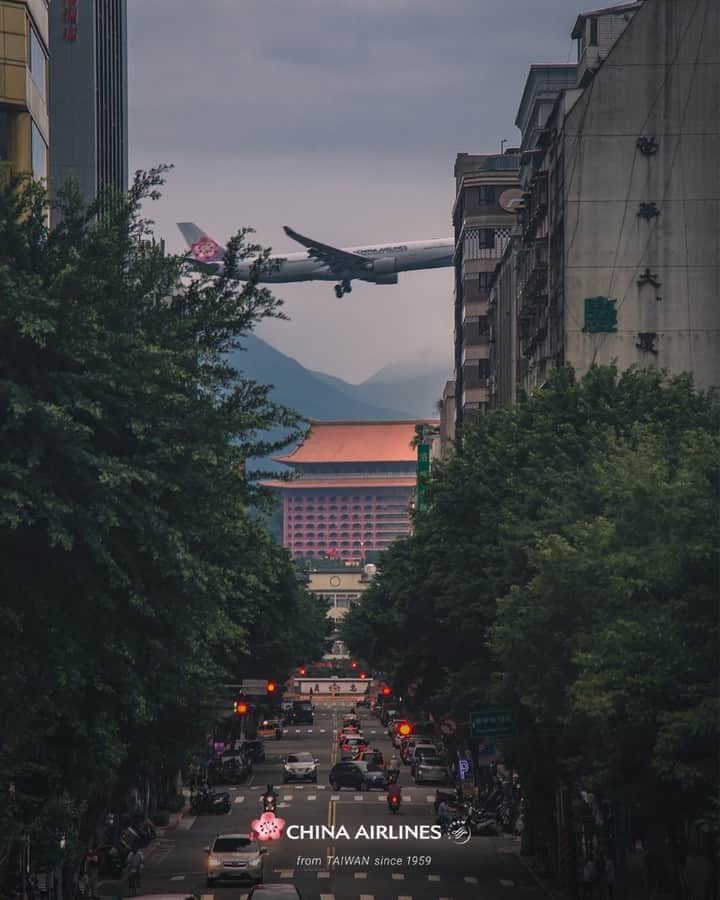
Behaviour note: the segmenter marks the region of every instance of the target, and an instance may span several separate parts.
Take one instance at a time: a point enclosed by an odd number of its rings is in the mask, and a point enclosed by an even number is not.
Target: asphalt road
[[[443,839],[374,840],[354,837],[359,826],[434,825],[434,785],[414,786],[406,766],[400,776],[404,803],[396,816],[389,813],[384,794],[377,791],[359,793],[347,788],[333,793],[328,783],[329,769],[338,756],[335,732],[351,702],[319,706],[313,726],[290,727],[280,741],[266,740],[266,763],[256,765],[249,784],[230,788],[234,801],[229,815],[184,816],[175,831],[167,833],[149,850],[141,894],[176,893],[194,894],[204,900],[245,900],[250,887],[231,883],[206,887],[203,849],[217,833],[248,833],[251,821],[262,812],[260,796],[268,783],[274,783],[281,798],[277,814],[289,825],[344,825],[351,837],[333,840],[290,839],[286,834],[280,840],[265,844],[269,851],[264,858],[264,880],[295,883],[304,900],[519,900],[537,900],[542,894],[515,855],[516,845],[509,838],[475,837],[462,847]],[[309,751],[320,760],[318,784],[282,785],[282,758],[292,751]],[[389,758],[392,751],[390,741],[378,720],[361,710],[363,734]],[[101,895],[114,898],[127,896],[125,881],[104,881],[101,886]]]

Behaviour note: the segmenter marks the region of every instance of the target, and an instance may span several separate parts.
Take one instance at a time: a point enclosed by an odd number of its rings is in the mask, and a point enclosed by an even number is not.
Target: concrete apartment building
[[[499,406],[514,400],[517,385],[530,392],[543,384],[552,368],[568,363],[582,376],[593,363],[665,368],[672,373],[691,371],[701,387],[720,383],[720,194],[720,135],[717,130],[720,75],[720,6],[713,0],[645,0],[587,12],[579,15],[571,35],[579,42],[576,73],[565,67],[532,67],[516,121],[523,131],[520,175],[523,187],[520,232],[492,279],[492,300],[494,402]],[[513,342],[506,316],[515,322],[517,340]],[[515,350],[516,366],[508,358],[508,345]]]
[[[50,129],[48,109],[48,53],[49,45],[48,4],[43,0],[0,0],[0,167],[4,162],[12,171],[30,173],[37,178],[46,178],[48,174],[48,150],[50,139]]]
[[[487,409],[490,398],[490,380],[488,300],[490,284],[494,270],[509,241],[511,232],[516,222],[515,209],[520,201],[518,171],[520,158],[516,151],[490,155],[458,154],[455,164],[456,195],[453,211],[455,250],[454,262],[455,274],[454,300],[455,432],[459,434],[465,417],[470,411]]]
[[[127,32],[127,0],[53,0],[49,8],[50,46],[50,114],[54,122],[52,154],[50,160],[50,184],[53,191],[61,187],[69,176],[75,178],[86,201],[94,200],[98,192],[109,185],[123,191],[128,187]]]

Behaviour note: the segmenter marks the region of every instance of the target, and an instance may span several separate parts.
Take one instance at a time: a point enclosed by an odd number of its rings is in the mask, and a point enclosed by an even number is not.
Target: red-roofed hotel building
[[[410,525],[410,506],[416,485],[417,450],[413,445],[416,424],[438,424],[429,420],[396,422],[312,422],[310,431],[304,442],[290,454],[275,459],[293,468],[297,476],[293,481],[274,480],[265,484],[281,492],[283,499],[283,543],[295,559],[335,556],[344,560],[362,562],[368,552],[386,550],[395,539],[408,535]]]

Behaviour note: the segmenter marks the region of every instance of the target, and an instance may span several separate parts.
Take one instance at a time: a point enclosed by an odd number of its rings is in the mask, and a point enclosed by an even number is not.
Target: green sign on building
[[[424,481],[430,473],[431,458],[431,445],[422,443],[417,445],[417,507],[422,508],[425,503],[424,497],[425,489]]]
[[[512,715],[510,710],[505,708],[492,708],[470,713],[470,737],[478,737],[493,738],[506,736],[512,733]]]
[[[583,331],[589,333],[612,333],[617,332],[617,312],[616,305],[617,301],[606,297],[599,296],[584,299],[584,324]]]

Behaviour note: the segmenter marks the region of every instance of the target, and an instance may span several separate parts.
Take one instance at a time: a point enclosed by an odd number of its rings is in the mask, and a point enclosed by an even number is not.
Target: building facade
[[[124,192],[128,185],[127,36],[127,0],[53,0],[49,8],[51,49],[50,68],[51,81],[50,110],[55,123],[50,168],[51,191],[57,191],[70,176],[76,180],[86,201],[90,202],[108,185]]]
[[[408,535],[410,526],[410,508],[416,485],[417,452],[413,444],[420,421],[386,422],[313,422],[305,441],[290,454],[276,460],[291,467],[297,477],[290,481],[274,480],[266,484],[281,493],[283,506],[283,543],[295,560],[328,557],[363,564],[369,555],[387,549],[394,540]]]
[[[0,164],[15,172],[32,174],[36,178],[48,178],[48,152],[50,137],[50,120],[48,110],[48,53],[49,43],[48,4],[43,0],[0,0]]]
[[[492,363],[497,405],[515,401],[515,384],[529,393],[543,385],[552,369],[570,363],[580,377],[594,364],[663,368],[672,374],[691,372],[701,387],[720,384],[720,241],[717,223],[720,219],[720,133],[707,125],[717,120],[720,59],[714,35],[720,33],[720,6],[711,0],[685,4],[674,0],[640,0],[580,14],[572,32],[579,50],[574,76],[570,67],[532,67],[516,121],[522,132],[520,176],[523,190],[519,232],[492,281],[492,306],[499,335],[502,323],[498,312],[516,304],[516,366],[507,366],[507,344],[495,342]]]
[[[328,617],[333,620],[339,620],[343,618],[354,603],[358,602],[371,583],[372,577],[364,569],[374,570],[372,565],[364,567],[359,563],[330,560],[314,560],[306,562],[303,581],[307,590],[324,600],[328,607]]]
[[[468,411],[487,409],[490,400],[489,289],[494,270],[506,247],[516,221],[515,210],[521,196],[518,179],[519,155],[514,151],[496,155],[458,154],[455,165],[456,195],[453,212],[455,246],[454,265],[454,353],[455,375],[455,431],[458,436]]]

